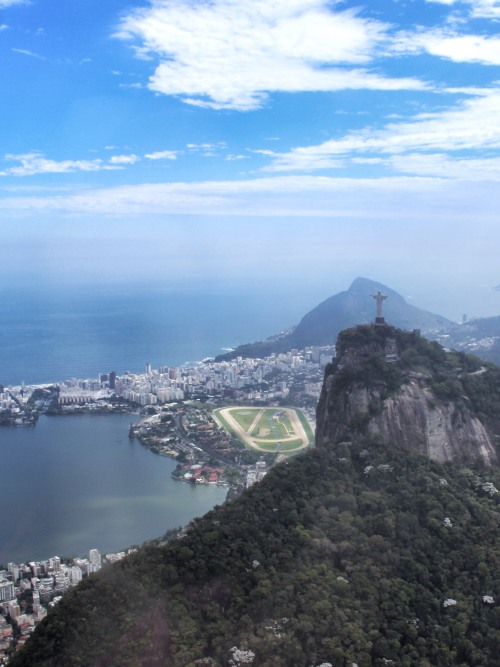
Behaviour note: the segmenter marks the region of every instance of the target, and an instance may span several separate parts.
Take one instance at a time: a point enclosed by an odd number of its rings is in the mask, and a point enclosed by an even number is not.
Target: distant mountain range
[[[420,329],[424,332],[439,330],[454,325],[451,321],[443,317],[409,305],[401,295],[387,286],[363,277],[357,277],[347,291],[341,292],[327,299],[303,317],[300,323],[290,335],[290,341],[297,346],[330,344],[334,343],[340,331],[356,324],[375,321],[376,305],[372,296],[379,290],[388,297],[383,306],[384,315],[387,322],[401,329],[407,330]]]
[[[294,349],[302,349],[309,346],[333,346],[341,330],[357,325],[374,322],[376,314],[376,305],[372,296],[379,290],[388,297],[383,303],[383,313],[387,323],[403,330],[410,331],[418,329],[430,339],[437,340],[446,347],[473,353],[485,360],[500,364],[500,316],[482,318],[459,324],[441,316],[408,304],[402,295],[384,284],[359,276],[352,283],[348,289],[328,298],[305,315],[297,326],[264,341],[245,344],[226,354],[217,356],[216,361],[230,360],[239,357],[260,358]]]
[[[401,295],[384,284],[359,276],[352,283],[348,290],[339,293],[325,300],[304,316],[300,322],[292,331],[265,341],[239,346],[235,351],[219,356],[217,360],[231,359],[237,356],[252,357],[261,357],[295,348],[301,349],[308,346],[334,345],[339,331],[357,324],[374,322],[376,313],[376,304],[372,296],[379,290],[388,297],[383,303],[383,310],[386,321],[392,325],[405,330],[420,329],[424,334],[432,336],[439,332],[451,330],[458,326],[446,318],[415,307],[407,303]]]

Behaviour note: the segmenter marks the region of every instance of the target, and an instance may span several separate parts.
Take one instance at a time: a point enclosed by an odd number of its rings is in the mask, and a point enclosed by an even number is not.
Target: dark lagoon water
[[[54,555],[64,556],[85,555],[91,547],[107,553],[160,536],[168,529],[183,525],[225,500],[227,489],[214,486],[199,487],[175,481],[169,476],[175,465],[173,460],[158,456],[127,437],[131,415],[84,415],[59,417],[42,417],[34,428],[0,428],[0,503],[2,514],[0,537],[0,563],[45,559]]]

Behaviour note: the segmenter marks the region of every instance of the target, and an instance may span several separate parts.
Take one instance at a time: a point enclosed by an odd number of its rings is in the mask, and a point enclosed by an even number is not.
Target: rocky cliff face
[[[466,465],[476,462],[491,464],[498,462],[497,445],[500,432],[498,417],[494,414],[478,413],[473,400],[466,393],[462,381],[465,375],[480,375],[488,371],[482,369],[470,370],[457,365],[457,357],[449,355],[435,343],[430,343],[416,334],[407,334],[390,327],[362,326],[342,332],[337,342],[337,356],[326,370],[324,384],[317,411],[316,441],[318,445],[354,439],[362,435],[376,436],[403,448],[416,450],[434,460],[455,462]],[[463,354],[460,359],[465,368],[470,361]]]

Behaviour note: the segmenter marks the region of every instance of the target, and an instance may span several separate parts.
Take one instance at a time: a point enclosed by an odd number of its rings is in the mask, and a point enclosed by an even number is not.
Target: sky
[[[311,305],[345,288],[359,274],[385,283],[419,306],[450,317],[499,315],[500,251],[500,0],[373,0],[367,1],[281,0],[0,0],[0,290],[16,286],[164,282],[173,288],[271,290],[285,296],[310,295]]]

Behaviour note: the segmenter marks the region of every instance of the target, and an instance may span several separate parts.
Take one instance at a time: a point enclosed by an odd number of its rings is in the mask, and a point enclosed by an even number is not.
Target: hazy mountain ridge
[[[324,663],[365,667],[394,664],[405,667],[494,666],[500,664],[500,536],[497,529],[500,518],[500,469],[479,463],[468,469],[432,461],[369,429],[365,414],[339,426],[339,418],[325,410],[333,382],[344,396],[362,385],[388,395],[369,405],[369,414],[383,414],[383,401],[394,399],[408,381],[408,373],[426,377],[439,396],[435,399],[459,408],[459,394],[466,386],[471,417],[493,416],[500,396],[499,369],[488,367],[485,373],[473,356],[446,354],[439,345],[388,327],[361,327],[340,336],[338,361],[326,370],[324,394],[318,408],[318,446],[309,453],[273,468],[266,478],[235,501],[217,508],[192,524],[185,537],[163,547],[145,546],[135,555],[99,574],[65,596],[11,663],[12,667],[197,666],[310,667]],[[387,359],[394,352],[383,331],[399,341],[398,362]]]
[[[389,298],[384,301],[383,308],[386,321],[392,325],[405,330],[419,329],[426,336],[448,347],[476,354],[484,360],[500,364],[500,316],[474,319],[460,324],[407,303],[399,293],[384,284],[358,276],[347,290],[331,296],[306,314],[297,325],[264,341],[245,344],[226,354],[217,356],[218,361],[233,359],[238,356],[257,358],[288,351],[294,348],[300,349],[309,346],[333,345],[339,332],[360,323],[369,323],[375,320],[375,304],[371,295],[379,290]]]
[[[300,349],[309,346],[333,345],[340,331],[363,322],[368,323],[374,321],[376,312],[374,300],[371,296],[379,290],[389,298],[384,303],[384,314],[387,321],[402,329],[421,329],[423,333],[447,332],[459,326],[445,318],[408,304],[400,294],[383,284],[363,277],[357,277],[348,289],[328,298],[306,314],[290,333],[264,341],[242,345],[228,355],[220,355],[217,360],[229,359],[237,356],[250,357],[266,356],[296,348]]]

